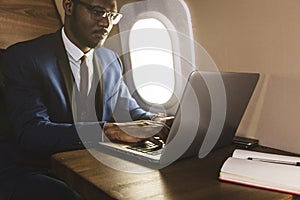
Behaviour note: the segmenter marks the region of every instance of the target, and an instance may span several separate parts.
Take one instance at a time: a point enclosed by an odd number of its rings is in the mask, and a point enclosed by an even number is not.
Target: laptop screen
[[[219,72],[194,71],[190,75],[188,82],[179,105],[173,125],[166,145],[169,157],[174,149],[180,149],[185,148],[179,143],[181,142],[189,146],[185,153],[180,157],[187,157],[197,155],[203,157],[212,150],[231,144],[234,136],[246,109],[257,83],[260,74],[255,73],[220,72]],[[178,145],[170,145],[173,139],[178,141]],[[188,143],[186,137],[193,137],[193,141],[189,140]],[[199,112],[198,116],[195,112]]]

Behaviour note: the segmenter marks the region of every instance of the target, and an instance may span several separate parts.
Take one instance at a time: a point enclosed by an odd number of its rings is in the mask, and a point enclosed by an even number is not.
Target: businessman
[[[38,38],[13,45],[7,49],[3,58],[3,72],[8,112],[12,127],[13,140],[17,150],[15,162],[11,167],[7,167],[4,176],[0,174],[0,198],[15,199],[82,199],[79,195],[65,184],[48,173],[50,157],[53,153],[70,150],[84,148],[84,145],[91,145],[106,139],[127,142],[137,142],[146,139],[156,140],[141,129],[142,135],[136,135],[135,131],[128,133],[119,128],[115,123],[111,122],[115,117],[122,121],[149,120],[161,117],[143,110],[131,96],[122,78],[122,68],[120,58],[112,51],[102,47],[113,26],[118,23],[122,15],[117,12],[116,0],[63,0],[63,5],[65,12],[65,23],[63,27],[53,34],[44,35]]]

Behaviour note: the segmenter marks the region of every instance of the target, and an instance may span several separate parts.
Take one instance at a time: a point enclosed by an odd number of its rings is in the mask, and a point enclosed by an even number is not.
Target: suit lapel
[[[101,68],[100,63],[97,58],[97,56],[94,52],[93,60],[95,72],[93,72],[98,74],[99,79],[96,90],[95,99],[95,106],[97,117],[99,121],[102,121],[103,110],[104,104],[104,86],[102,72]]]
[[[73,106],[72,99],[73,91],[75,82],[68,58],[66,52],[63,42],[61,33],[61,29],[56,32],[57,41],[59,41],[59,43],[56,48],[57,64],[59,69],[60,69],[63,80],[64,81],[67,95],[67,97],[66,97],[73,113],[76,113],[76,106]]]
[[[72,106],[72,98],[74,82],[74,78],[72,74],[72,72],[69,66],[68,60],[67,59],[67,63],[65,59],[58,59],[57,62],[58,65],[62,74],[62,76],[64,80],[65,85],[67,94],[67,98],[70,106],[71,104]]]

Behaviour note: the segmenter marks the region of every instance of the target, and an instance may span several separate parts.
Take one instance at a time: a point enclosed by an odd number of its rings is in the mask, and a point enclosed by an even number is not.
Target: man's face
[[[103,45],[107,37],[113,26],[111,21],[106,17],[101,17],[101,11],[106,10],[106,11],[117,12],[117,7],[116,0],[73,0],[73,5],[69,19],[69,26],[66,27],[71,35],[71,38],[76,45],[83,50],[83,49],[92,48]]]

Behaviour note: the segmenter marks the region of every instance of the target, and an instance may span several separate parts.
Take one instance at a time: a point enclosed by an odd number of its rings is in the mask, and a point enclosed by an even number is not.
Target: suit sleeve
[[[3,71],[5,88],[5,92],[10,120],[13,128],[13,135],[18,147],[22,150],[28,152],[32,152],[43,155],[50,155],[57,152],[83,148],[85,143],[90,144],[101,139],[103,122],[80,123],[74,124],[70,118],[60,121],[54,121],[48,113],[54,111],[49,111],[46,105],[45,93],[50,93],[43,88],[43,84],[46,84],[40,75],[39,70],[36,66],[35,58],[26,57],[22,55],[26,53],[26,48],[21,51],[17,48],[9,48],[3,56]],[[77,134],[79,133],[86,133],[84,134]]]
[[[152,113],[147,111],[146,111],[140,107],[129,91],[129,90],[122,77],[122,64],[118,56],[116,54],[116,62],[120,69],[120,78],[117,84],[118,86],[118,97],[116,105],[114,111],[114,119],[119,122],[139,120],[144,119],[149,120],[151,119],[156,115]]]

